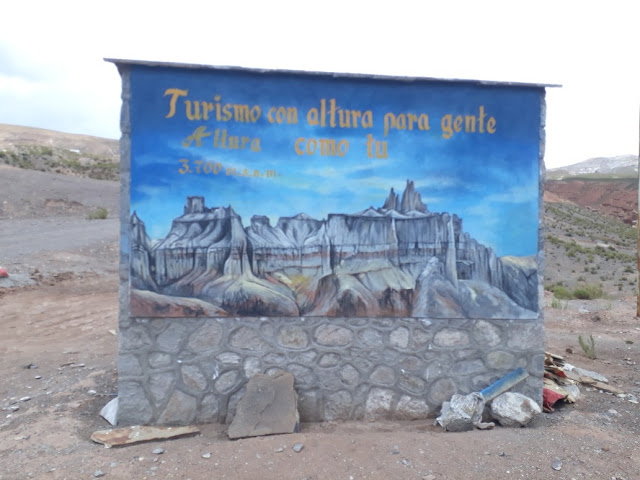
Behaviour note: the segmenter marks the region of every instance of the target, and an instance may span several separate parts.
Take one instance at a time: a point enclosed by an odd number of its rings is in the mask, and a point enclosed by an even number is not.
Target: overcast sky
[[[0,122],[115,138],[119,138],[120,78],[114,65],[104,62],[103,57],[251,67],[559,84],[564,86],[547,92],[547,167],[566,165],[594,157],[638,153],[640,74],[638,23],[640,8],[635,0],[602,2],[576,1],[391,1],[212,1],[151,2],[111,0],[107,1],[31,1],[3,3],[0,33]]]

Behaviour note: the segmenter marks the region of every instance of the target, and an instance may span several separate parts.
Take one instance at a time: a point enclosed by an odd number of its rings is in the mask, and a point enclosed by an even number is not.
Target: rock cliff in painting
[[[469,318],[536,318],[538,308],[538,283],[535,257],[497,257],[493,251],[463,232],[461,219],[455,215],[429,212],[412,181],[408,181],[401,198],[392,189],[382,206],[351,214],[335,213],[320,221],[302,213],[289,217],[281,217],[273,227],[267,216],[253,215],[247,228],[232,207],[206,207],[204,197],[188,197],[183,215],[175,219],[167,237],[152,245],[143,224],[134,212],[131,218],[132,252],[131,256],[132,316],[199,316],[215,312],[217,316],[331,316]]]

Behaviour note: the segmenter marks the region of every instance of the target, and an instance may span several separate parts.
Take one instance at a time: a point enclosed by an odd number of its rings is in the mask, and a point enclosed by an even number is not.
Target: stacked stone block
[[[513,369],[523,366],[532,376],[516,389],[540,402],[543,367],[542,323],[538,321],[331,318],[225,318],[221,319],[130,319],[122,324],[119,363],[120,391],[119,423],[182,424],[197,422],[230,422],[249,378],[256,373],[290,372],[294,377],[302,421],[390,418],[403,419],[425,418],[436,415],[442,403],[456,393],[479,391]]]

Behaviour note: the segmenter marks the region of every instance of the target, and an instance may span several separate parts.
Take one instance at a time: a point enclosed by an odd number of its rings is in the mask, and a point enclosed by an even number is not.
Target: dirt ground
[[[30,190],[32,209],[21,210],[16,195],[5,200],[5,213],[0,216],[0,266],[7,268],[16,282],[1,281],[0,295],[0,479],[87,479],[101,477],[119,479],[175,478],[180,479],[448,479],[640,479],[640,407],[631,396],[621,397],[580,386],[581,395],[575,404],[561,405],[554,413],[538,415],[527,428],[509,428],[446,434],[430,420],[407,422],[388,421],[303,424],[300,433],[229,441],[222,425],[200,425],[200,436],[108,449],[89,440],[92,431],[110,428],[97,412],[117,394],[117,279],[118,223],[112,212],[106,220],[86,220],[86,212],[100,194],[113,201],[118,187],[104,181],[78,193],[78,189],[50,194]],[[605,375],[611,383],[628,394],[640,398],[640,322],[635,316],[635,296],[619,300],[573,301],[545,310],[547,350],[563,355],[569,363]],[[578,345],[578,335],[591,335],[596,339],[597,360],[588,360]],[[64,200],[53,213],[43,207],[46,200]],[[297,442],[305,445],[298,454],[291,449]]]

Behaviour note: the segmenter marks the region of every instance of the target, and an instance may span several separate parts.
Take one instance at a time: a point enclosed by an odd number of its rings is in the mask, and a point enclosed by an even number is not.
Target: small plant
[[[567,300],[572,298],[572,296],[570,292],[564,287],[560,285],[556,285],[552,290],[555,299],[562,300]]]
[[[604,297],[604,291],[600,285],[590,284],[585,284],[580,286],[574,290],[572,296],[577,299],[587,300],[591,300]]]
[[[554,297],[551,302],[551,308],[565,310],[568,308],[568,301],[563,302],[560,300]]]
[[[89,220],[106,219],[108,215],[108,212],[106,208],[100,207],[93,211],[88,214],[87,219]]]
[[[592,334],[590,334],[588,341],[583,339],[582,335],[579,335],[578,340],[579,344],[586,356],[590,359],[596,359],[595,346],[595,341]]]

